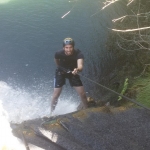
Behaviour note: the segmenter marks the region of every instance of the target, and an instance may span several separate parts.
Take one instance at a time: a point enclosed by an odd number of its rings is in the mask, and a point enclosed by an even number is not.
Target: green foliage
[[[124,82],[123,88],[120,94],[122,95],[126,92],[128,85],[128,78],[126,78]],[[120,95],[118,98],[118,100],[119,102],[122,98]]]
[[[148,0],[135,0],[131,1],[127,0],[126,1],[122,0],[119,1],[125,1],[123,2],[130,4],[128,5],[123,5],[127,12],[126,15],[118,17],[113,20],[114,23],[112,28],[117,30],[111,31],[110,30],[108,37],[106,45],[106,50],[108,50],[111,55],[115,56],[115,60],[116,64],[114,68],[114,72],[112,73],[116,73],[116,76],[111,80],[111,84],[114,81],[119,81],[121,86],[122,84],[123,86],[120,90],[120,86],[118,89],[121,93],[121,95],[127,94],[129,96],[128,97],[137,99],[137,101],[142,103],[143,105],[150,106],[150,60],[149,62],[150,54],[150,29],[145,27],[150,27],[150,17],[149,13],[150,9],[150,1]],[[123,79],[127,77],[129,77],[130,81],[130,85],[128,85],[128,78],[127,80]],[[118,100],[115,96],[115,101],[116,99],[119,101],[123,98],[119,95]],[[129,87],[132,83],[132,88],[131,86],[129,90]],[[135,81],[135,77],[139,77],[136,79]],[[140,29],[138,30],[133,30],[135,29]],[[118,32],[120,31],[125,31],[123,32]],[[128,90],[127,92],[127,88],[128,86]]]
[[[133,93],[137,94],[136,95],[136,100],[144,105],[148,107],[150,107],[150,73],[148,77],[148,73],[147,72],[147,76],[143,76],[139,78],[138,78],[134,81],[133,85],[130,91],[130,93],[132,89],[132,91],[137,91]]]
[[[143,88],[139,94],[138,93],[137,100],[138,102],[142,103],[142,104],[147,106],[150,107],[150,91],[149,93],[150,89],[150,83],[147,87]]]

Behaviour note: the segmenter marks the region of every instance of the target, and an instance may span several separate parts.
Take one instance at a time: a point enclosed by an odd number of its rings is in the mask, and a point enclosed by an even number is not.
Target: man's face
[[[74,49],[72,45],[65,45],[63,48],[65,52],[66,55],[72,55],[73,53],[73,52]]]

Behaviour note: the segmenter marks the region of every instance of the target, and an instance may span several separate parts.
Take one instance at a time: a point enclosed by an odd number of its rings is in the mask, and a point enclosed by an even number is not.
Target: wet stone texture
[[[138,108],[134,108],[122,111],[114,111],[110,107],[110,112],[107,113],[103,111],[103,109],[99,107],[96,108],[91,108],[68,114],[56,117],[52,119],[45,121],[42,119],[29,120],[19,125],[13,126],[13,131],[14,135],[22,139],[24,143],[29,146],[29,148],[33,150],[37,149],[54,150],[150,150],[150,111],[143,109]],[[25,136],[22,138],[22,133]]]

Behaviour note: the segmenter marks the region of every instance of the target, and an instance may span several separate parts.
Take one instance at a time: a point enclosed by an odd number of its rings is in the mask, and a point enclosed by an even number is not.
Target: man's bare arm
[[[77,69],[79,72],[83,70],[83,68],[84,60],[82,59],[78,59],[77,62]]]
[[[78,59],[77,62],[77,68],[75,68],[72,72],[72,74],[75,74],[73,75],[77,74],[77,73],[82,71],[83,69],[83,64],[84,60],[82,59]]]

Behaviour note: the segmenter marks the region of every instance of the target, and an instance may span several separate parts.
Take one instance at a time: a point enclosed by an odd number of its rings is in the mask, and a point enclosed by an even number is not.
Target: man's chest
[[[73,55],[71,56],[62,56],[58,59],[61,61],[66,62],[73,62],[77,61],[77,56]]]

